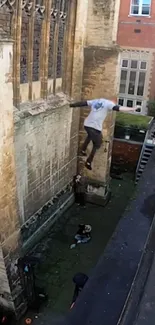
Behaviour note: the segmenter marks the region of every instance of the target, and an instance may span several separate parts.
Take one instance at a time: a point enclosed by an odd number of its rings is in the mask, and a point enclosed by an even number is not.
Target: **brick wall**
[[[135,47],[146,48],[154,48],[155,46],[155,25],[144,25],[140,23],[137,24],[136,22],[136,18],[134,18],[134,22],[132,17],[132,22],[128,24],[126,24],[122,22],[119,23],[118,36],[118,44],[121,46]],[[136,30],[140,30],[140,32],[136,32]],[[125,36],[128,35],[128,37]]]
[[[143,51],[147,50],[149,54],[154,52],[155,44],[155,2],[152,0],[151,13],[151,17],[139,16],[130,16],[130,6],[131,0],[121,0],[120,5],[119,20],[118,27],[117,42],[120,46],[133,50],[139,49]],[[154,88],[155,90],[155,55],[154,59],[151,63],[151,71],[147,73],[149,73],[149,81],[146,86],[147,99],[149,98],[154,99],[155,93]],[[136,32],[137,29],[140,32]]]
[[[149,84],[149,98],[151,99],[155,99],[155,53],[153,53],[152,67],[150,75]]]
[[[22,225],[24,223],[58,193],[62,191],[70,182],[76,173],[78,139],[77,111],[73,109],[73,112],[65,102],[57,98],[56,102],[54,99],[48,102],[48,108],[45,112],[38,114],[39,103],[37,108],[33,109],[33,114],[29,113],[29,116],[24,118],[19,115],[15,125],[16,129],[15,134],[16,162],[19,206],[21,221]],[[30,112],[32,112],[32,106],[25,108]],[[44,218],[42,218],[42,223],[44,222]]]
[[[126,169],[131,171],[135,171],[138,162],[142,147],[142,145],[137,143],[131,143],[127,141],[121,141],[114,139],[113,143],[112,156],[112,164],[118,163],[121,162],[120,168],[121,166]]]
[[[119,45],[123,46],[147,48],[155,48],[155,24],[154,26],[155,18],[155,2],[153,1],[152,0],[151,17],[137,16],[130,16],[130,6],[131,0],[121,0],[120,11],[119,19],[118,32],[118,37],[117,41]],[[135,33],[134,29],[139,29],[141,33]]]

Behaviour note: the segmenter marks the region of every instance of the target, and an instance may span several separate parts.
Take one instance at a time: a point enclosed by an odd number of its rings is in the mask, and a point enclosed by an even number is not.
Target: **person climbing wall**
[[[100,148],[102,143],[102,129],[103,123],[106,118],[109,111],[132,112],[138,112],[142,111],[140,106],[133,107],[135,108],[129,107],[122,107],[115,103],[117,102],[112,101],[102,98],[98,99],[84,101],[72,103],[71,102],[70,107],[83,107],[90,106],[91,110],[91,111],[88,116],[85,120],[84,123],[84,127],[87,133],[87,136],[85,140],[81,149],[81,155],[86,156],[87,156],[86,151],[88,145],[92,140],[93,146],[92,150],[86,161],[85,165],[87,169],[92,170],[92,164],[96,151],[96,150]]]

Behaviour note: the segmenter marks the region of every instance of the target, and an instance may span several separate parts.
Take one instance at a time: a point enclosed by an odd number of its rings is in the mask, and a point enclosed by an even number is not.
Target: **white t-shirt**
[[[108,111],[112,110],[115,105],[117,105],[113,102],[102,98],[101,99],[89,100],[87,102],[88,106],[92,107],[91,108],[91,111],[88,116],[85,120],[84,122],[84,126],[93,128],[97,130],[102,131],[102,126],[105,119],[107,117]]]

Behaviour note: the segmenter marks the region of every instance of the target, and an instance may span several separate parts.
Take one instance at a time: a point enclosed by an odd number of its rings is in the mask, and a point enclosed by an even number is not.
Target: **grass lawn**
[[[116,118],[116,125],[120,125],[126,127],[132,127],[142,129],[147,129],[148,125],[149,121],[150,123],[151,117],[149,116],[141,116],[133,114],[124,113],[120,112],[122,113],[117,113]]]

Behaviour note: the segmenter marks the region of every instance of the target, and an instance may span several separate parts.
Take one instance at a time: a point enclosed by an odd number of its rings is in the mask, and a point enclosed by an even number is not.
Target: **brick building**
[[[119,98],[119,102],[121,105],[134,106],[135,104],[142,105],[144,113],[147,109],[146,106],[148,99],[155,99],[155,0],[121,0],[120,4],[120,8],[118,28],[117,42],[122,49],[121,58]]]
[[[119,49],[116,43],[119,7],[119,0],[102,1],[98,0],[37,0],[30,1],[14,0],[0,0],[0,230],[0,304],[15,311],[18,318],[24,311],[27,304],[16,265],[18,257],[27,253],[49,228],[57,217],[74,201],[70,188],[71,181],[78,170],[84,173],[88,178],[90,184],[89,191],[91,196],[95,195],[104,198],[109,184],[109,175],[115,114],[110,114],[105,122],[103,130],[104,136],[103,145],[95,157],[93,173],[85,171],[83,161],[78,158],[78,147],[85,136],[83,125],[83,119],[88,114],[88,110],[70,109],[69,104],[70,98],[77,100],[84,98],[106,97],[117,96],[119,69]]]

